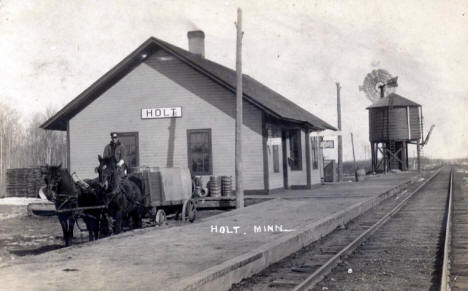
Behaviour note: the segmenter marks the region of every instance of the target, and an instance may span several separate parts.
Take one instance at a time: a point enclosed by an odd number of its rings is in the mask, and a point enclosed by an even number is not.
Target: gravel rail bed
[[[449,169],[444,169],[415,194],[402,209],[389,220],[383,227],[368,238],[367,242],[356,249],[354,253],[335,267],[313,290],[428,290],[441,279],[439,272],[441,245],[444,237],[443,228],[447,197]],[[404,191],[389,198],[379,205],[318,241],[313,243],[296,253],[271,266],[259,273],[234,285],[230,290],[290,290],[299,284],[322,265],[399,203],[404,198],[415,190],[422,182],[418,182],[411,185]],[[426,178],[432,174],[427,172]]]

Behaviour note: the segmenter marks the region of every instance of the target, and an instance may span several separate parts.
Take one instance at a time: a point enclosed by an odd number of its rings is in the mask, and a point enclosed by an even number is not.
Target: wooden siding
[[[412,140],[416,139],[420,139],[422,135],[420,127],[419,107],[410,107],[410,122],[411,134],[411,138]]]
[[[396,107],[387,111],[387,108],[377,108],[369,109],[369,138],[371,142],[375,142],[391,140],[400,141],[410,140],[408,134],[408,126],[407,107]],[[410,107],[411,140],[415,140],[420,138],[419,122],[418,107]],[[390,117],[387,124],[387,116]],[[387,130],[387,125],[388,127],[388,133]]]
[[[84,178],[96,176],[93,170],[97,163],[97,155],[102,153],[104,147],[109,141],[109,131],[126,132],[135,131],[139,133],[140,166],[167,166],[169,157],[173,157],[172,164],[177,167],[188,167],[186,129],[212,128],[213,174],[231,176],[235,179],[234,166],[234,154],[235,98],[234,94],[166,53],[157,52],[150,57],[70,120],[70,144],[71,170],[76,171],[79,176]],[[262,116],[261,111],[245,101],[244,105],[243,152],[244,182],[245,189],[263,189]],[[141,108],[169,107],[182,106],[182,117],[173,119],[141,119]],[[171,135],[175,140],[169,140]],[[173,144],[173,148],[168,147]]]

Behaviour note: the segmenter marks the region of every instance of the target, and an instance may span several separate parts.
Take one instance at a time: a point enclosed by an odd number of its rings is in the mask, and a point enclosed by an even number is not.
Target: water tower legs
[[[375,174],[376,172],[376,153],[377,155],[376,150],[375,143],[371,142],[370,145],[371,143],[371,159],[372,173]]]
[[[407,171],[408,167],[407,158],[407,143],[404,141],[403,140],[401,147],[402,152],[401,153],[401,170],[403,171]]]
[[[408,141],[393,141],[391,142],[370,142],[371,146],[371,159],[372,172],[375,173],[379,171],[386,173],[390,170],[397,169],[403,171],[407,171],[409,167],[408,160]],[[379,151],[381,155],[379,158]]]
[[[421,142],[417,141],[417,164],[418,172],[421,173],[421,163],[420,154],[421,150],[420,143]]]

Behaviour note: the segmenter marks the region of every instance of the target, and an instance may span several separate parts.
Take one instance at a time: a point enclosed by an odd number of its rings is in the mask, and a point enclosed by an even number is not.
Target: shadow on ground
[[[40,255],[39,254],[65,247],[62,245],[55,244],[53,245],[49,245],[41,246],[37,248],[28,249],[10,250],[8,251],[11,253],[17,256]]]

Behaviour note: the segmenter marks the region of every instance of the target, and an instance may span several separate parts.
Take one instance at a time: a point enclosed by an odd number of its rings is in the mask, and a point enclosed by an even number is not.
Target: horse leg
[[[99,237],[99,227],[101,218],[99,213],[94,213],[88,217],[88,222],[87,226],[90,238],[90,241],[95,240],[97,240]]]
[[[101,217],[100,221],[99,226],[98,232],[101,234],[100,237],[104,237],[108,236],[112,234],[112,224],[111,219],[108,213],[104,213]]]
[[[142,228],[142,215],[141,215],[139,210],[137,208],[132,215],[132,219],[134,229],[135,228]]]
[[[87,227],[88,231],[89,241],[93,241],[97,239],[96,230],[96,226],[94,222],[95,221],[89,221]]]
[[[83,219],[85,223],[86,227],[88,231],[89,241],[94,241],[96,238],[94,234],[95,226],[94,220],[92,217],[86,216],[87,217],[83,217]]]
[[[93,230],[94,240],[100,239],[99,238],[99,227],[97,227]]]
[[[101,233],[104,231],[102,231],[104,223],[105,217],[100,210],[95,212],[94,213],[93,235],[95,240],[99,239],[102,236],[106,236],[106,233]]]
[[[60,215],[59,216],[59,221],[61,225],[63,234],[63,238],[65,243],[65,246],[69,246],[70,244],[68,237],[68,220],[67,218]]]
[[[119,211],[116,216],[114,222],[114,226],[113,231],[115,234],[119,234],[122,230],[122,222],[123,218],[122,215],[122,211]]]
[[[91,241],[89,242],[96,240],[96,238],[94,236],[94,231],[92,230],[88,230],[88,241]]]
[[[74,219],[69,215],[60,215],[59,218],[60,223],[62,228],[64,240],[65,242],[65,246],[70,246],[72,242],[73,235]],[[73,219],[73,223],[71,222]]]
[[[99,228],[101,219],[102,219],[100,214],[96,214],[94,222],[92,231],[94,239],[95,240],[99,239]]]
[[[75,218],[72,216],[70,216],[68,220],[68,245],[72,245],[73,233],[75,222]]]

